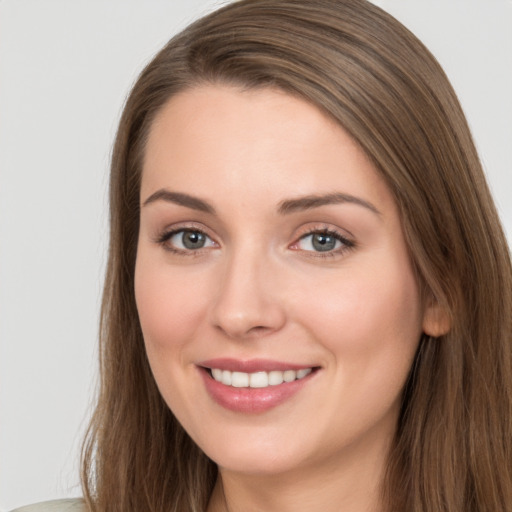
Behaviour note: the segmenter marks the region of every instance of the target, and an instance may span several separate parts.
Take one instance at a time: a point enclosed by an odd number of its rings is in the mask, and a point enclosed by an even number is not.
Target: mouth
[[[239,361],[228,359],[214,359],[216,360],[202,362],[198,366],[208,393],[214,402],[226,409],[241,413],[261,413],[273,408],[287,401],[300,392],[315,376],[321,368],[320,366],[297,365],[260,360],[248,361]]]
[[[218,368],[206,368],[207,371],[214,380],[226,386],[230,386],[236,388],[265,388],[304,379],[307,376],[318,369],[318,367],[310,367],[297,370],[290,369],[282,371],[278,370],[268,371],[261,371],[250,373],[235,371],[225,370]]]

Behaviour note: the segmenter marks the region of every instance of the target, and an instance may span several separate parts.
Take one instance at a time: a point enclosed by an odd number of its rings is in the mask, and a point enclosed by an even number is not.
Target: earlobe
[[[429,336],[438,337],[446,334],[450,331],[452,324],[451,316],[446,306],[443,306],[437,302],[434,298],[430,298],[427,302],[423,318],[423,332]]]

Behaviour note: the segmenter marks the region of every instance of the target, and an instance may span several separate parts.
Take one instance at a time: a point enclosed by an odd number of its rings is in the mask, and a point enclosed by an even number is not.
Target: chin
[[[266,475],[285,473],[294,469],[301,465],[307,456],[308,450],[303,441],[303,434],[296,437],[280,433],[271,428],[258,428],[221,428],[216,431],[210,431],[211,436],[193,439],[205,453],[212,460],[221,468],[230,472],[243,474]]]
[[[285,474],[298,469],[302,466],[302,461],[298,458],[296,454],[289,456],[285,454],[275,454],[269,449],[263,453],[261,450],[245,450],[241,453],[223,453],[217,458],[212,460],[223,470],[232,473],[249,475],[254,476],[275,476]]]

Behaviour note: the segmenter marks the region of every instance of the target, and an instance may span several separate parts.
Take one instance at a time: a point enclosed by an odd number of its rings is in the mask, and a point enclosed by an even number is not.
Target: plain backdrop
[[[211,0],[0,0],[0,512],[31,502],[80,494],[77,463],[80,443],[95,388],[97,324],[106,251],[106,189],[110,151],[120,111],[131,84],[146,62],[179,28],[224,2]],[[512,0],[375,0],[415,32],[440,60],[456,89],[471,126],[507,232],[512,240]]]

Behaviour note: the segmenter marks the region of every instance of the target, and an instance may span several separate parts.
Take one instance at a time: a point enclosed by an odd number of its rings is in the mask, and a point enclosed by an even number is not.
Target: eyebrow
[[[351,203],[363,207],[380,216],[381,212],[371,203],[358,197],[343,193],[331,193],[323,195],[309,195],[283,201],[279,203],[278,212],[284,215],[299,211],[303,211],[320,207],[325,205]],[[214,207],[206,201],[185,193],[175,192],[163,188],[158,190],[151,195],[144,201],[143,206],[159,201],[163,201],[172,203],[206,213],[215,214],[216,212]]]
[[[172,203],[206,213],[215,214],[215,210],[212,205],[205,201],[196,197],[186,194],[177,192],[173,192],[166,189],[160,189],[151,195],[144,201],[143,206],[146,206],[157,201],[163,201]]]
[[[278,212],[284,214],[288,214],[298,211],[302,211],[320,207],[325,205],[351,203],[363,207],[380,216],[381,212],[371,203],[358,197],[343,193],[329,193],[331,194],[319,195],[310,195],[283,201],[279,205]]]

